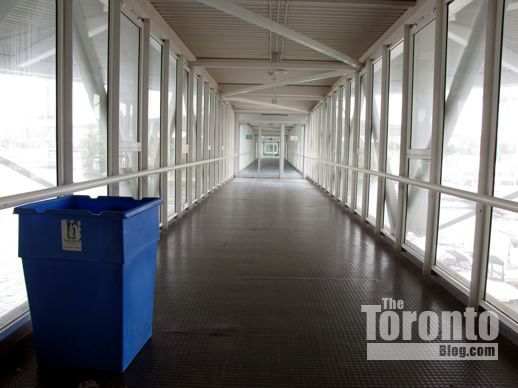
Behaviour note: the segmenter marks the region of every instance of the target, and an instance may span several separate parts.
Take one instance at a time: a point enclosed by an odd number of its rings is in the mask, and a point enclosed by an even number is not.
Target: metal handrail
[[[188,168],[234,158],[238,155],[233,156],[215,158],[207,160],[187,163],[179,165],[163,167],[151,170],[146,170],[125,174],[96,179],[83,182],[69,184],[38,190],[23,193],[0,197],[0,209],[10,208],[19,205],[63,195],[73,194],[75,192],[116,183],[132,179],[144,177],[181,169]]]
[[[327,161],[305,155],[305,158],[314,160],[318,163],[328,164],[333,166],[380,177],[417,187],[449,195],[468,200],[485,205],[518,213],[518,203],[513,201],[508,200],[468,191],[464,190],[427,182],[385,173],[378,171],[345,165],[338,163]]]

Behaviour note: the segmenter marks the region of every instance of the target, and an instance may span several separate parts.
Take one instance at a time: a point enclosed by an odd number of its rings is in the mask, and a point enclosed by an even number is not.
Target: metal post
[[[388,116],[389,82],[389,48],[386,44],[382,49],[382,68],[381,91],[381,98],[380,133],[380,140],[378,160],[378,167],[381,172],[386,172],[387,152]],[[379,177],[378,181],[376,219],[376,234],[380,235],[383,223],[383,215],[385,196],[386,179]]]
[[[57,0],[57,48],[56,52],[57,66],[57,104],[56,108],[57,120],[57,185],[73,183],[73,84],[73,50],[72,41],[73,33],[72,29],[73,9],[72,1],[62,0]]]
[[[203,156],[204,160],[208,160],[210,156],[209,155],[209,135],[210,113],[210,106],[209,104],[210,90],[207,84],[204,84],[204,119],[203,134]],[[202,188],[203,195],[207,195],[209,190],[208,185],[209,181],[210,165],[208,164],[203,166],[204,175],[203,179]]]
[[[442,134],[444,125],[445,69],[447,29],[447,14],[446,5],[443,0],[436,0],[435,42],[433,92],[433,105],[432,118],[430,183],[440,183],[441,170],[442,166]],[[431,273],[432,263],[435,259],[437,242],[439,209],[440,201],[440,194],[431,190],[428,193],[428,202],[427,217],[425,249],[423,267],[423,274],[428,277]]]
[[[177,165],[182,163],[183,152],[182,147],[182,137],[183,115],[183,89],[184,79],[183,75],[185,64],[185,59],[183,55],[179,55],[176,70],[176,118],[175,151],[175,161]],[[180,169],[175,171],[175,206],[177,215],[177,219],[181,219],[183,211],[183,206],[181,193],[182,177],[182,171]]]
[[[262,129],[263,128],[259,127],[258,132],[258,138],[256,148],[257,148],[258,160],[258,174],[260,174],[261,170],[262,149]]]
[[[215,122],[214,145],[214,157],[216,158],[220,156],[221,154],[220,140],[221,134],[221,100],[219,96],[215,94],[215,99],[216,103],[215,108],[216,108],[215,113]],[[215,162],[214,175],[215,179],[214,182],[214,186],[217,188],[220,182],[220,162]]]
[[[109,2],[109,20],[108,43],[108,124],[107,128],[108,132],[107,137],[107,170],[108,176],[114,176],[119,174],[119,100],[120,78],[120,24],[121,18],[120,1],[113,0]],[[115,196],[119,194],[119,183],[109,185],[109,194]]]
[[[161,68],[161,80],[160,103],[160,166],[165,168],[168,164],[169,148],[168,108],[169,78],[169,40],[164,40],[162,45]],[[161,213],[162,229],[167,230],[168,226],[168,172],[160,173],[160,194],[163,202],[161,208]]]
[[[345,105],[344,122],[344,130],[343,134],[344,140],[343,144],[344,148],[342,164],[349,165],[349,153],[350,131],[351,130],[350,123],[350,108],[351,86],[351,81],[352,80],[348,79],[344,87],[344,95],[343,97]],[[343,177],[342,190],[342,200],[344,205],[350,201],[350,198],[348,198],[348,177],[351,172],[344,169]]]
[[[353,148],[352,146],[353,154],[353,159],[352,166],[357,166],[358,158],[359,129],[360,101],[360,91],[361,89],[359,72],[356,72],[354,76],[355,82],[355,88],[354,92],[355,96],[355,102],[353,118],[353,127],[350,129],[353,130]],[[354,171],[352,179],[352,188],[351,209],[353,213],[356,207],[357,195],[358,172]]]
[[[411,99],[411,95],[410,91],[411,85],[411,73],[410,75],[411,61],[410,51],[411,43],[411,37],[410,33],[411,25],[404,25],[403,52],[403,66],[402,89],[402,111],[400,143],[400,151],[399,176],[403,177],[407,177],[407,165],[406,161],[409,138],[408,134],[410,129]],[[400,250],[404,232],[404,214],[405,200],[407,188],[406,184],[399,182],[398,187],[398,198],[397,219],[395,227],[395,248]]]
[[[330,131],[328,138],[329,149],[328,154],[328,161],[336,161],[336,151],[338,144],[336,136],[337,130],[337,123],[336,116],[338,112],[336,108],[337,94],[336,92],[333,92],[331,100],[332,105],[330,111],[330,123],[329,127]],[[329,191],[332,196],[336,195],[335,187],[336,175],[336,168],[329,166],[329,173],[330,176],[329,181]]]
[[[187,108],[187,140],[189,151],[187,157],[187,162],[193,162],[193,154],[192,143],[194,128],[194,103],[193,99],[194,79],[194,74],[192,68],[188,76]],[[188,206],[190,210],[192,207],[192,180],[193,168],[186,168],[186,191]]]
[[[284,178],[284,167],[285,149],[284,151],[285,143],[285,125],[281,123],[280,136],[280,142],[279,163],[279,176],[280,178]]]
[[[502,45],[502,36],[505,1],[501,0],[488,2],[486,25],[484,74],[481,142],[478,183],[478,193],[484,195],[492,195],[494,186],[494,174],[497,139],[500,67],[499,61],[501,57]],[[476,207],[475,229],[472,268],[469,301],[468,306],[478,308],[480,300],[484,298],[489,250],[492,208],[477,202]]]
[[[365,134],[364,155],[364,168],[370,169],[370,152],[372,125],[372,113],[373,79],[373,65],[371,60],[368,60],[366,64],[367,71],[365,76],[366,78],[365,84],[366,90],[365,94],[366,100]],[[369,188],[370,176],[367,174],[363,174],[364,176],[363,180],[362,201],[361,218],[363,222],[365,222],[368,214],[369,198]]]
[[[201,78],[199,78],[197,84],[197,109],[196,132],[196,157],[197,161],[203,160],[203,146],[202,142],[203,136],[202,132],[203,130],[203,126],[204,112],[202,111],[203,94],[203,83]],[[196,184],[195,195],[198,201],[202,200],[201,199],[202,191],[202,166],[198,166],[196,169]]]
[[[341,163],[341,156],[343,144],[342,139],[343,135],[342,131],[343,129],[343,117],[342,113],[344,108],[343,93],[344,88],[345,87],[341,86],[338,91],[337,95],[338,101],[337,123],[337,127],[335,139],[335,156],[334,161],[337,163]],[[335,197],[343,201],[340,191],[341,185],[342,169],[337,167],[335,170]]]
[[[214,146],[215,124],[215,110],[216,108],[215,101],[216,103],[214,91],[210,89],[210,104],[209,127],[209,154],[210,158],[214,158]],[[209,184],[208,191],[209,193],[213,191],[214,185],[214,163],[209,164],[209,173],[208,180]]]
[[[235,154],[235,151],[237,147],[237,155],[241,152],[240,148],[239,135],[240,128],[239,115],[238,113],[234,113],[234,126],[233,124],[234,133],[233,140],[234,138],[233,154]],[[232,159],[234,176],[237,176],[239,172],[239,157],[237,161],[233,158]],[[256,144],[256,148],[257,150],[257,146]]]
[[[141,144],[141,151],[139,154],[139,170],[148,170],[148,147],[149,143],[148,134],[148,126],[149,116],[148,112],[149,108],[149,61],[150,39],[150,19],[143,19],[143,26],[141,34],[141,54],[139,57],[140,64],[139,69],[139,112],[138,116],[139,122],[139,141]],[[139,196],[140,198],[148,196],[148,183],[149,177],[139,179]]]

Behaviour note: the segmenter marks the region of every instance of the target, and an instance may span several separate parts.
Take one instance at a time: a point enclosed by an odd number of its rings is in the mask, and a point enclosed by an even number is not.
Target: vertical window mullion
[[[73,33],[72,29],[73,17],[73,2],[68,0],[57,0],[57,10],[56,14],[57,18],[56,31],[56,73],[57,77],[56,82],[57,89],[56,102],[56,136],[57,140],[56,144],[57,156],[57,184],[60,185],[73,183],[73,101],[72,97],[73,93]]]
[[[107,176],[114,176],[119,174],[119,102],[120,80],[120,30],[121,16],[120,1],[113,0],[109,2],[109,21],[108,44],[108,103],[107,156]],[[110,184],[108,191],[110,195],[119,195],[119,183]]]
[[[169,59],[169,40],[164,40],[162,48],[161,65],[161,90],[160,95],[161,99],[160,116],[160,167],[167,167],[169,162],[169,145],[170,141],[169,136],[169,100]],[[160,173],[160,194],[163,201],[161,211],[162,228],[167,230],[168,224],[168,210],[169,206],[168,185],[168,172]]]
[[[503,47],[503,25],[505,0],[488,1],[486,37],[483,90],[483,102],[481,140],[481,146],[478,181],[478,193],[484,195],[494,195],[495,172],[499,106],[501,82],[501,70],[500,66]],[[487,270],[490,253],[489,249],[490,243],[492,208],[478,203],[476,209],[474,245],[473,250],[473,263],[468,306],[477,308],[486,294],[487,279]]]
[[[148,143],[149,133],[149,64],[150,42],[150,19],[143,19],[143,26],[141,30],[141,42],[139,74],[139,112],[138,116],[139,122],[139,141],[141,145],[141,151],[139,154],[139,170],[148,170]],[[139,179],[139,198],[148,197],[148,187],[149,177],[144,177]]]

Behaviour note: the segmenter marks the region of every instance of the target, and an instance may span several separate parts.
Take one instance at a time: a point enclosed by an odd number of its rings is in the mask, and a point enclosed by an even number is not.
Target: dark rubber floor
[[[403,298],[408,309],[440,311],[462,309],[461,304],[432,280],[425,283],[417,267],[393,251],[384,241],[376,239],[370,229],[361,225],[357,219],[305,180],[234,179],[163,235],[159,253],[155,311],[154,336],[124,374],[61,370],[38,367],[34,355],[32,339],[28,338],[0,361],[0,385],[12,387],[229,387],[304,386],[308,387],[381,386],[518,386],[518,351],[507,341],[500,338],[500,361],[435,361],[403,362],[366,360],[365,317],[360,311],[362,304],[379,304],[382,297]]]

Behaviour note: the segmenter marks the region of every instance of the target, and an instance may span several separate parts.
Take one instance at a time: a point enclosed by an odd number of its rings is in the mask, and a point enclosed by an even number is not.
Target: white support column
[[[233,128],[234,132],[233,137],[234,141],[233,139],[234,146],[233,144],[232,154],[233,158],[232,159],[233,170],[234,176],[237,176],[239,172],[239,156],[236,161],[236,159],[234,156],[236,153],[235,151],[237,150],[237,154],[240,154],[241,150],[240,149],[240,141],[239,143],[240,130],[239,115],[238,113],[234,113],[234,123]],[[257,149],[257,144],[256,147]]]
[[[345,89],[345,100],[344,127],[343,131],[344,143],[343,141],[344,150],[342,163],[349,166],[349,153],[350,131],[351,130],[350,123],[350,107],[351,87],[351,83],[348,79],[344,87]],[[350,203],[351,198],[348,198],[348,178],[351,171],[344,169],[342,187],[342,198],[343,204]]]
[[[336,122],[336,117],[337,113],[336,104],[337,93],[333,92],[331,96],[330,101],[331,105],[329,111],[329,119],[328,154],[328,161],[335,162],[336,150],[336,133],[337,129]],[[328,189],[330,194],[333,196],[336,194],[334,192],[336,176],[335,172],[336,168],[330,165],[328,166],[329,176],[329,185]]]
[[[164,40],[162,45],[161,68],[161,79],[160,102],[160,166],[165,168],[168,164],[169,147],[168,108],[169,78],[169,40]],[[166,230],[168,227],[168,173],[166,172],[160,174],[160,194],[163,202],[161,208],[161,215],[162,229]]]
[[[445,74],[447,30],[447,4],[442,0],[436,0],[435,43],[434,63],[433,94],[432,126],[431,143],[431,152],[430,183],[440,184],[441,179],[442,157],[442,139],[444,122]],[[427,224],[426,227],[426,237],[423,268],[423,272],[425,276],[430,276],[432,265],[436,255],[440,194],[429,189],[428,194]]]
[[[360,98],[360,91],[361,89],[359,72],[356,72],[354,77],[355,83],[355,90],[350,92],[353,93],[354,91],[355,98],[355,102],[353,118],[353,127],[350,129],[353,130],[353,148],[352,146],[353,154],[353,161],[352,166],[357,167],[358,155],[359,132]],[[352,179],[352,187],[351,210],[354,214],[354,209],[356,208],[358,176],[358,172],[354,171]]]
[[[200,76],[197,83],[197,103],[196,138],[196,157],[197,161],[203,160],[203,146],[202,142],[203,136],[203,129],[204,113],[202,108],[203,104],[202,104],[204,96],[203,95],[203,82]],[[196,184],[195,195],[199,203],[201,199],[202,191],[202,166],[198,166],[196,169]]]
[[[484,195],[492,195],[494,188],[495,159],[497,142],[500,65],[499,60],[501,58],[504,9],[505,4],[504,0],[488,1],[486,25],[484,74],[481,142],[478,183],[478,193]],[[468,305],[475,308],[479,307],[480,302],[484,297],[486,285],[486,280],[490,238],[492,209],[488,206],[477,204],[476,209],[474,246],[469,301]]]
[[[219,122],[220,104],[220,100],[217,94],[216,89],[214,92],[214,101],[215,107],[213,121],[214,119],[214,132],[212,146],[213,154],[213,158],[217,158],[219,155],[218,145],[219,137]],[[218,182],[218,172],[219,162],[213,162],[213,182],[212,186],[214,189],[217,188]]]
[[[203,145],[203,156],[204,160],[208,160],[210,158],[209,147],[208,149],[209,144],[210,109],[209,101],[210,97],[210,89],[206,83],[204,86],[204,108]],[[203,166],[204,176],[203,175],[202,191],[204,196],[207,196],[209,189],[209,182],[210,164],[206,164]]]
[[[280,135],[280,142],[279,163],[279,176],[281,179],[284,178],[284,168],[285,148],[284,150],[285,144],[285,127],[284,123],[281,124]]]
[[[72,25],[73,15],[72,2],[67,0],[57,0],[57,17],[58,21],[57,26],[57,81],[57,107],[57,169],[58,177],[57,181],[58,185],[73,183],[73,87],[73,48],[72,44],[73,36]]]
[[[214,159],[215,151],[215,145],[214,141],[215,137],[215,121],[216,103],[215,92],[211,88],[210,99],[210,114],[209,137],[209,157]],[[215,165],[213,161],[210,165],[209,182],[209,186],[208,191],[211,192],[214,190]]]
[[[223,129],[222,125],[223,109],[223,102],[219,96],[217,96],[218,103],[217,106],[218,110],[217,119],[217,143],[216,141],[217,149],[217,157],[222,157],[222,133]],[[221,161],[216,162],[217,170],[216,177],[217,175],[216,186],[218,186],[221,184],[222,179],[221,169],[223,162]]]
[[[316,142],[315,153],[317,159],[315,161],[316,179],[316,183],[320,186],[322,186],[321,175],[322,168],[322,164],[318,161],[322,159],[322,152],[321,148],[322,140],[323,116],[323,111],[324,101],[320,106],[317,111],[317,121],[315,127],[315,138]]]
[[[221,100],[221,125],[220,148],[220,154],[223,158],[225,156],[226,148],[225,144],[226,138],[226,131],[227,127],[226,125],[227,113],[226,106],[223,100]],[[220,184],[222,184],[225,179],[225,172],[226,160],[222,160],[220,163]]]
[[[258,158],[258,174],[260,174],[261,170],[262,149],[262,131],[261,127],[259,127],[258,132],[257,150]]]
[[[343,126],[343,117],[342,113],[344,108],[343,103],[343,86],[338,89],[337,96],[338,100],[337,117],[337,127],[335,133],[335,154],[334,163],[341,163],[342,146],[343,146],[342,140],[343,132],[342,134]],[[342,170],[341,168],[335,167],[335,197],[342,201],[340,190],[341,186]]]
[[[386,44],[382,49],[382,75],[381,84],[380,131],[378,163],[379,171],[386,172],[387,151],[388,119],[389,80],[389,48]],[[378,177],[377,199],[376,220],[376,234],[380,235],[383,224],[383,215],[385,196],[386,178]]]
[[[150,19],[143,19],[143,26],[141,34],[141,41],[140,45],[141,49],[139,72],[139,130],[139,141],[141,144],[141,152],[139,152],[139,170],[148,170],[148,153],[149,137],[148,133],[149,87],[149,59],[150,37]],[[148,181],[149,177],[139,178],[139,196],[140,198],[148,196]]]
[[[121,18],[120,1],[109,1],[109,19],[108,42],[108,105],[107,150],[107,170],[108,176],[114,176],[119,174],[119,100],[120,78],[120,24]],[[109,195],[115,196],[119,194],[119,183],[109,185]]]
[[[407,177],[407,167],[406,160],[409,141],[409,134],[411,122],[410,118],[411,110],[411,58],[410,54],[411,40],[410,31],[411,25],[404,25],[403,52],[403,66],[402,89],[402,116],[400,142],[400,151],[399,176]],[[407,188],[406,184],[399,182],[398,187],[398,196],[397,219],[395,229],[395,248],[400,249],[402,244],[404,231],[405,227],[404,222],[404,214],[405,200]]]
[[[368,60],[366,64],[367,71],[365,77],[366,77],[365,86],[366,90],[365,94],[366,100],[365,134],[364,155],[364,168],[370,169],[370,152],[371,144],[372,122],[372,109],[373,87],[373,65],[371,60]],[[364,173],[363,177],[362,202],[361,217],[363,222],[365,222],[367,217],[369,204],[369,196],[370,176]]]
[[[194,79],[194,74],[192,70],[188,74],[188,81],[187,104],[187,140],[189,151],[187,157],[187,162],[193,162],[193,156],[192,141],[194,134],[194,103],[193,99]],[[187,168],[186,173],[186,191],[188,206],[190,210],[192,207],[192,182],[193,168]]]
[[[183,115],[183,91],[184,79],[183,75],[185,63],[185,59],[183,55],[180,55],[178,59],[176,70],[176,123],[175,146],[175,161],[176,165],[182,164],[183,151],[182,148],[182,137]],[[182,194],[181,185],[182,187],[182,173],[181,169],[175,170],[175,207],[177,215],[177,219],[181,219],[183,211]]]

